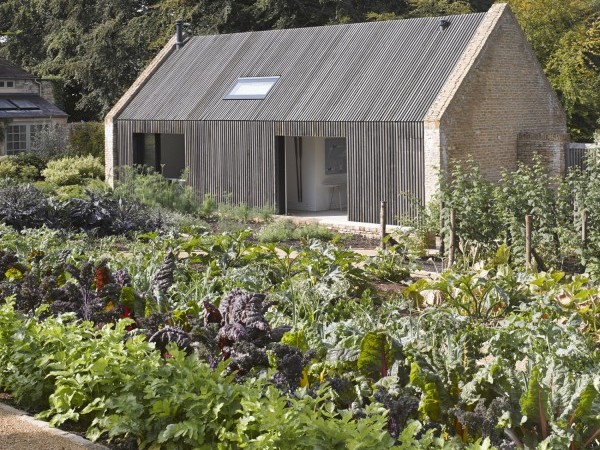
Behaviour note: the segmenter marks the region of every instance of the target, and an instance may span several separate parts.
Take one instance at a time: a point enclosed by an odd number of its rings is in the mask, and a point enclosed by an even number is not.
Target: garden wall
[[[527,164],[533,161],[534,155],[538,154],[541,158],[549,173],[554,176],[562,176],[565,172],[565,151],[569,144],[570,136],[565,133],[522,133],[518,135],[517,146],[517,151],[518,161]]]

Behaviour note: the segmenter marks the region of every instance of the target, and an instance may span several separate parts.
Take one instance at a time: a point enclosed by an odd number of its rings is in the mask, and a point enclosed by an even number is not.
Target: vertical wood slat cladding
[[[422,122],[387,123],[363,122],[363,123],[347,123],[348,173],[348,214],[351,221],[375,223],[379,221],[379,208],[381,199],[387,201],[387,222],[393,224],[398,216],[406,215],[415,216],[417,212],[415,203],[422,203],[424,199],[424,128]]]
[[[195,175],[193,184],[201,194],[210,193],[221,199],[229,195],[234,203],[244,202],[251,206],[273,206],[275,202],[275,140],[272,123],[268,122],[214,121],[216,122],[197,122],[193,125],[197,128],[197,139],[193,142],[192,152],[197,159],[191,168]]]
[[[148,121],[138,120],[132,121],[118,120],[119,165],[129,165],[133,164],[133,133],[152,133],[185,134],[185,165],[190,168],[190,184],[202,195],[209,193],[221,200],[230,199],[235,203],[246,203],[252,206],[260,206],[275,205],[275,177],[274,138],[273,123],[267,122],[217,121],[213,122],[187,121]]]
[[[346,137],[346,123],[342,122],[275,122],[275,134],[279,136],[301,136],[324,137]]]
[[[117,125],[119,151],[118,164],[130,166],[133,162],[133,133],[156,133],[185,134],[186,164],[190,169],[190,184],[202,195],[209,193],[221,200],[230,197],[231,201],[258,207],[272,205],[276,203],[275,136],[301,136],[346,137],[348,177],[348,217],[351,221],[376,223],[379,219],[379,206],[381,199],[388,202],[388,222],[392,224],[399,215],[416,215],[414,200],[422,202],[424,198],[424,130],[422,122],[346,122],[267,122],[233,121],[164,121],[118,120]]]

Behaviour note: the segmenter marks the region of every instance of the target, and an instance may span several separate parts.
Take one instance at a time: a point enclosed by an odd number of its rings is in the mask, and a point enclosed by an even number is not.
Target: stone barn
[[[273,204],[279,213],[344,209],[350,221],[378,222],[380,200],[388,201],[388,219],[414,212],[415,201],[426,203],[436,191],[438,174],[450,161],[471,155],[490,179],[498,179],[501,169],[515,169],[518,160],[529,161],[534,151],[540,153],[553,173],[564,171],[564,146],[568,142],[565,113],[508,5],[496,4],[486,13],[207,36],[182,37],[181,27],[106,117],[106,178],[112,182],[117,165],[149,165],[161,170],[167,178],[177,178],[185,167],[189,169],[189,181],[199,194],[207,193],[258,207]]]

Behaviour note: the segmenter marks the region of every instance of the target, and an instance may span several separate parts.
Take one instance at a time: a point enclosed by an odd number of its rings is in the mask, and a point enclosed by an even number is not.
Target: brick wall
[[[534,155],[539,155],[550,173],[555,176],[562,176],[565,172],[565,152],[569,144],[569,135],[565,133],[564,134],[544,133],[521,133],[518,137],[517,146],[518,162],[529,163],[533,160]]]
[[[542,151],[553,168],[560,171],[563,167],[558,161],[564,160],[564,145],[567,140],[566,117],[563,108],[545,76],[541,67],[509,7],[504,4],[495,4],[489,11],[425,118],[426,138],[426,144],[435,146],[425,151],[427,167],[446,168],[453,159],[464,160],[470,155],[475,159],[488,179],[495,180],[499,178],[503,168],[510,170],[516,169],[517,161],[529,161],[534,147]],[[519,157],[518,146],[519,135],[523,137],[535,132],[540,139],[536,145],[531,138],[523,140],[523,154]],[[434,170],[430,169],[425,182],[432,183]],[[425,191],[434,192],[432,185]]]
[[[105,129],[105,181],[112,187],[114,187],[114,183],[115,155],[117,153],[116,132],[116,127],[112,120],[110,121],[105,121],[104,125]]]
[[[553,149],[560,152],[560,146],[565,142],[566,128],[566,118],[563,110],[532,50],[511,11],[506,7],[489,37],[476,63],[470,70],[446,110],[440,124],[441,146],[449,159],[464,159],[471,155],[477,161],[485,175],[492,180],[498,179],[503,168],[514,170],[518,160],[527,161],[534,145],[531,137],[528,141],[530,145],[524,145],[524,154],[519,159],[517,143],[519,136],[525,133],[535,133],[541,139],[538,148],[546,154],[547,160],[557,161],[548,154]]]

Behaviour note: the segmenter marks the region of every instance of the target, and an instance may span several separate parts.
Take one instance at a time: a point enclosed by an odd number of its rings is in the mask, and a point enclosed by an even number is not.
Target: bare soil
[[[17,411],[10,408],[2,407],[0,410],[0,448],[3,450],[83,450],[100,449],[100,446],[83,443],[79,443],[72,438],[68,438],[64,432],[42,425],[37,421],[33,420],[30,416],[24,416]]]

